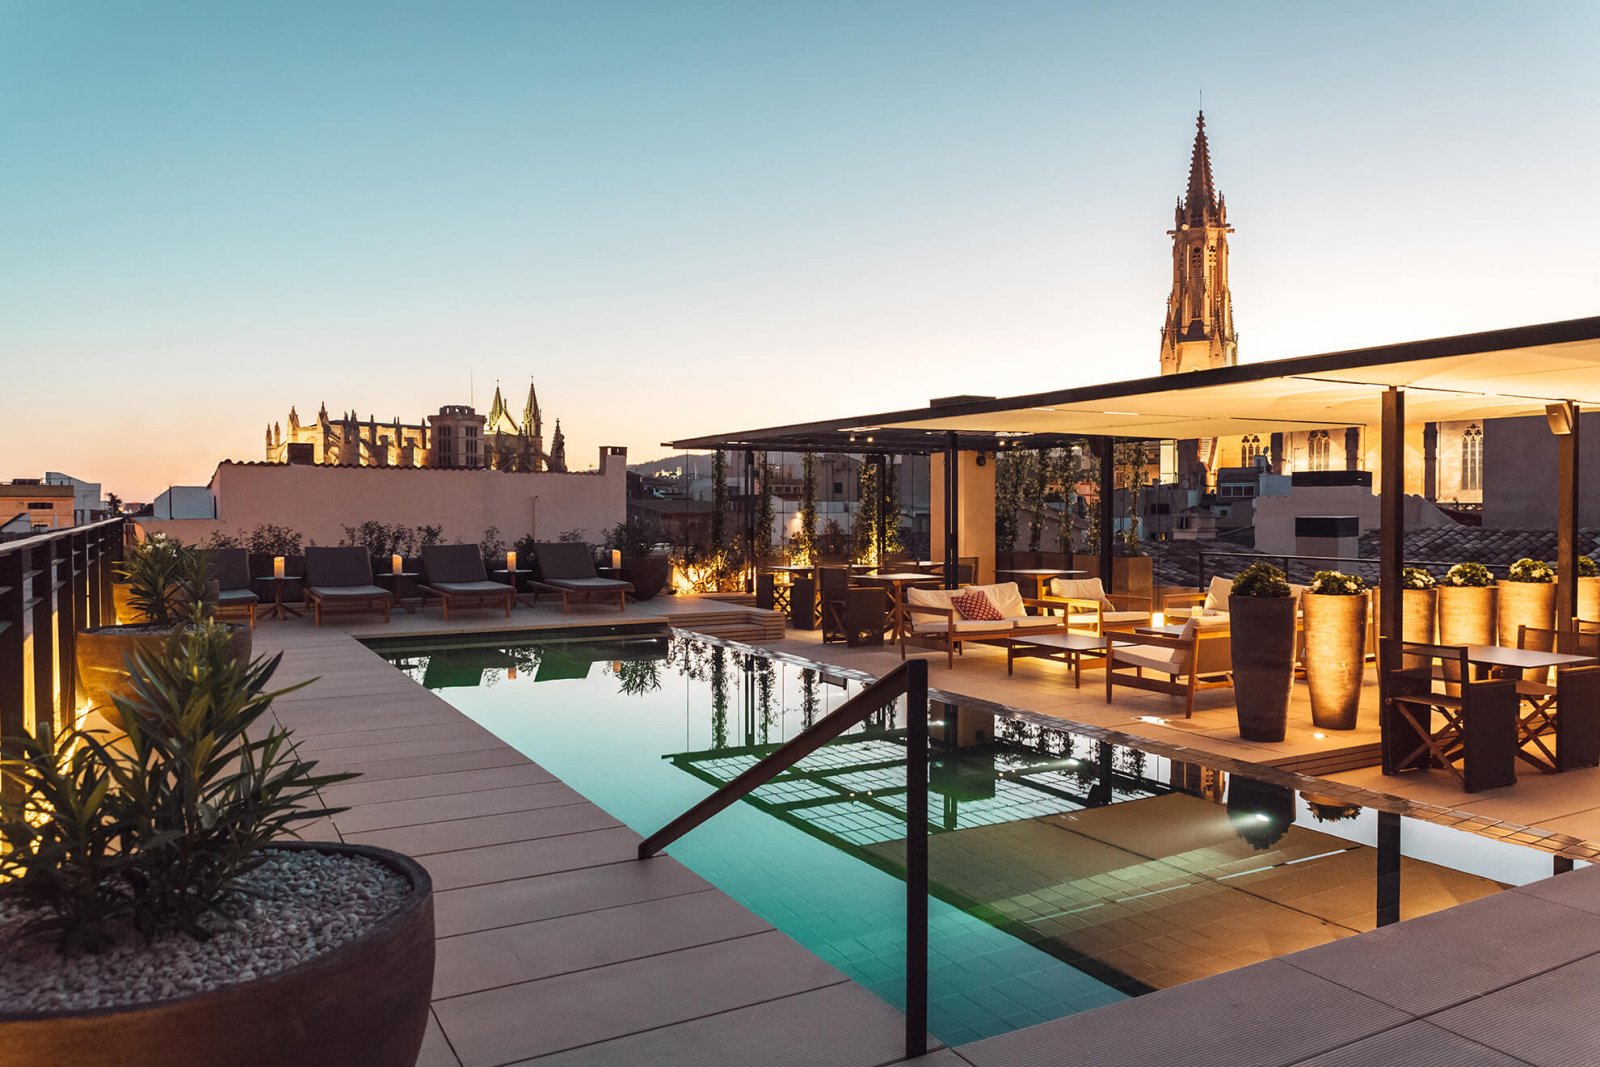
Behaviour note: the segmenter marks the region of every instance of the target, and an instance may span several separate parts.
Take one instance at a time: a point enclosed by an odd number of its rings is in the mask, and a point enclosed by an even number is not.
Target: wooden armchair
[[[1184,697],[1186,718],[1192,718],[1195,694],[1201,690],[1232,686],[1231,639],[1227,619],[1190,618],[1179,637],[1140,634],[1129,631],[1110,630],[1104,631],[1106,667],[1106,702],[1112,703],[1116,685]],[[1122,673],[1132,668],[1133,674]]]
[[[1519,731],[1523,743],[1517,755],[1540,769],[1558,771],[1600,765],[1600,666],[1581,666],[1556,669],[1554,679],[1525,677],[1512,680],[1521,701]],[[1560,653],[1600,657],[1600,632],[1572,632],[1519,625],[1517,648],[1548,648]],[[1546,738],[1554,740],[1555,752],[1551,750]]]
[[[1103,633],[1108,625],[1124,627],[1149,624],[1153,608],[1153,598],[1127,594],[1106,594],[1099,578],[1077,579],[1051,579],[1050,590],[1038,603],[1046,609],[1060,609],[1065,616],[1067,628],[1097,635]]]

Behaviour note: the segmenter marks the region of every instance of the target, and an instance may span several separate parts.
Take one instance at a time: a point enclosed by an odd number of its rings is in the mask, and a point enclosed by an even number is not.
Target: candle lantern
[[[403,557],[399,554],[393,554],[391,558],[392,572],[395,576],[399,576],[403,570]]]
[[[274,578],[282,580],[285,576],[285,556],[279,555],[274,557],[274,569],[273,574]]]
[[[508,574],[515,575],[517,567],[517,554],[514,550],[506,552],[506,569]]]

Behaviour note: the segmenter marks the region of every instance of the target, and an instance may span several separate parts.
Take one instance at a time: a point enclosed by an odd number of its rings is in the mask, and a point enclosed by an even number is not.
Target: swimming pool
[[[1250,778],[987,707],[936,702],[930,711],[937,744],[930,769],[930,1029],[948,1044],[971,1041],[1371,929],[1377,923],[1379,814],[1316,791],[1314,783]],[[711,639],[613,637],[601,640],[532,641],[505,636],[372,643],[378,652],[635,830],[649,834],[861,689],[859,679]],[[816,954],[899,1007],[902,1003],[904,943],[904,750],[899,706],[872,718],[670,847],[670,854]],[[1551,873],[1546,853],[1386,814],[1400,841],[1400,913],[1420,915]]]

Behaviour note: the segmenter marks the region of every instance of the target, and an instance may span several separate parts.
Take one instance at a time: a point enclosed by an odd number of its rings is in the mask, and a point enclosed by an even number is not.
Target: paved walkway
[[[755,1064],[873,1067],[902,1061],[903,1025],[901,1014],[780,933],[668,856],[637,862],[639,836],[338,629],[263,625],[256,630],[256,650],[286,654],[275,682],[319,681],[274,703],[275,713],[326,771],[359,770],[361,778],[327,789],[326,801],[350,809],[304,832],[308,839],[337,839],[394,848],[416,856],[434,877],[438,942],[432,1018],[420,1063],[424,1067],[488,1067],[507,1064]],[[956,1062],[945,1052],[923,1063]]]

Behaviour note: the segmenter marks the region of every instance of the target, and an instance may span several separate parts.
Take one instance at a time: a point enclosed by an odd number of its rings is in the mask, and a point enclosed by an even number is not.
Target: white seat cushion
[[[1008,620],[1017,630],[1048,628],[1058,628],[1062,621],[1059,617],[1047,616],[1022,616]]]
[[[965,633],[991,633],[1002,632],[1009,627],[1006,622],[991,622],[958,618],[954,622],[954,632],[958,635]],[[912,632],[918,634],[944,634],[950,628],[944,619],[939,619],[913,616]]]
[[[1227,611],[1233,583],[1232,579],[1218,576],[1214,576],[1210,581],[1206,594],[1204,606],[1207,611]]]
[[[983,592],[1004,618],[1011,619],[1025,616],[1027,612],[1018,587],[1015,581],[997,584],[968,586],[969,589]]]
[[[1054,597],[1098,601],[1107,609],[1113,606],[1105,594],[1101,579],[1097,578],[1071,579],[1065,578],[1053,578],[1050,584],[1050,594]]]
[[[1168,674],[1181,674],[1186,654],[1183,650],[1154,646],[1134,645],[1128,646],[1116,645],[1113,650],[1114,659],[1118,665],[1126,665],[1156,670]]]
[[[1149,613],[1141,611],[1117,610],[1119,611],[1106,611],[1102,613],[1103,620],[1107,623],[1128,623],[1132,622],[1143,623],[1148,623],[1150,617]]]

